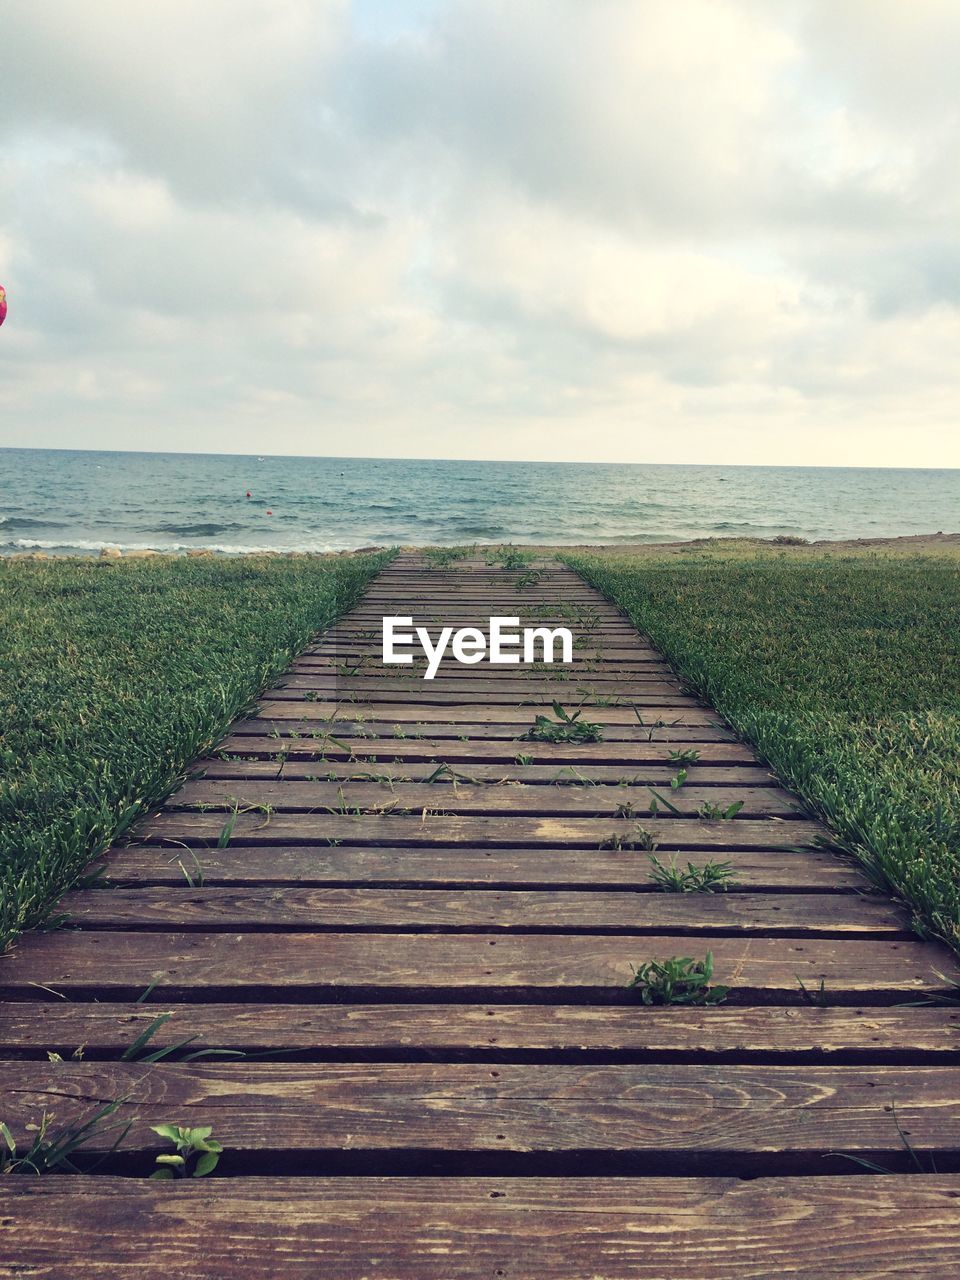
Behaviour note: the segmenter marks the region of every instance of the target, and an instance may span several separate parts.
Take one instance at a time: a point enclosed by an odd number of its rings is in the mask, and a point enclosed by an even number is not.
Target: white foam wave
[[[16,539],[8,545],[19,550],[51,550],[97,552],[106,549],[125,551],[138,551],[149,550],[167,554],[199,549],[225,554],[251,554],[303,552],[329,552],[353,549],[345,544],[339,545],[334,543],[288,544],[266,546],[237,544],[193,543],[128,543],[76,540],[71,541]]]

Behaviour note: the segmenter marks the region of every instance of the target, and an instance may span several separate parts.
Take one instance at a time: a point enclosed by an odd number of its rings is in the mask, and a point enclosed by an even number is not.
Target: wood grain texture
[[[156,1152],[167,1144],[148,1127],[176,1117],[176,1124],[211,1124],[229,1153],[357,1152],[598,1153],[722,1153],[728,1155],[780,1153],[786,1158],[842,1151],[901,1161],[904,1133],[918,1156],[952,1155],[960,1144],[960,1074],[952,1067],[876,1067],[671,1064],[668,1078],[657,1064],[551,1065],[460,1063],[252,1063],[203,1059],[184,1064],[33,1062],[26,1080],[21,1063],[0,1063],[0,1106],[17,1141],[27,1137],[26,1123],[54,1110],[61,1125],[80,1120],[117,1097],[125,1100],[118,1114],[134,1119],[126,1152]],[[116,1133],[94,1131],[86,1148],[91,1155],[112,1148]]]
[[[409,699],[454,694],[468,700],[482,694],[485,700],[496,697],[521,701],[527,700],[550,701],[559,696],[578,703],[581,699],[614,698],[625,705],[637,697],[654,694],[675,695],[682,687],[680,680],[654,674],[628,681],[579,681],[573,682],[520,677],[506,678],[492,673],[486,677],[482,686],[468,677],[436,677],[428,683],[419,678],[385,674],[377,679],[351,677],[328,671],[299,673],[291,668],[276,686],[288,690],[335,690],[340,698],[355,694],[385,696],[387,692],[404,694]]]
[[[119,1056],[162,1010],[174,1015],[152,1035],[153,1047],[173,1045],[195,1036],[190,1048],[226,1048],[250,1051],[368,1057],[383,1060],[396,1056],[474,1054],[493,1061],[504,1055],[639,1055],[656,1059],[766,1056],[781,1061],[803,1055],[813,1060],[855,1056],[878,1063],[899,1057],[960,1061],[960,1009],[909,1007],[737,1007],[725,1004],[714,1008],[585,1006],[569,1005],[403,1004],[320,1004],[204,1003],[198,1004],[72,1003],[48,1000],[0,1004],[3,1056],[31,1055],[44,1059],[51,1049],[68,1057],[81,1045],[87,1058],[97,1054]]]
[[[316,702],[341,708],[354,706],[361,710],[366,707],[449,708],[454,716],[460,707],[476,709],[478,694],[476,689],[453,691],[436,691],[431,680],[415,691],[383,689],[379,682],[358,688],[326,685],[319,688],[292,678],[288,683],[268,689],[263,696],[271,704],[278,701],[302,704]],[[546,714],[554,700],[566,701],[576,708],[590,708],[589,720],[601,721],[597,713],[607,708],[609,695],[592,696],[580,691],[571,696],[555,687],[534,686],[526,692],[512,691],[491,692],[483,697],[483,707],[500,715],[499,708],[521,709],[528,706],[537,708],[537,714]],[[705,706],[702,701],[683,692],[678,685],[659,687],[651,682],[652,686],[617,701],[620,708],[636,707],[657,709],[643,718],[654,720],[664,708]],[[393,714],[383,710],[382,715]]]
[[[621,740],[579,745],[521,742],[507,731],[497,738],[471,739],[452,734],[444,740],[426,734],[417,737],[399,736],[387,725],[382,735],[373,734],[369,725],[365,726],[366,736],[359,736],[355,725],[342,726],[328,732],[313,726],[308,731],[315,736],[292,737],[291,728],[253,719],[237,722],[219,746],[226,755],[283,757],[290,760],[299,759],[429,761],[432,765],[470,761],[515,764],[519,756],[558,772],[564,767],[598,763],[618,766],[624,775],[651,761],[667,766],[672,750],[695,749],[701,763],[756,764],[757,756],[744,744],[734,741],[729,731],[711,731],[711,740],[695,742],[670,740],[655,732],[650,740],[636,741],[625,736]]]
[[[321,770],[307,760],[286,759],[281,766],[269,760],[224,758],[212,756],[196,761],[190,772],[190,778],[209,780],[252,779],[271,781],[281,778],[286,782],[299,780],[376,781],[386,783],[421,782],[436,775],[438,764],[434,761],[384,761],[374,769],[364,762],[327,761]],[[575,768],[558,764],[518,764],[511,759],[503,763],[473,762],[468,769],[455,770],[460,782],[521,783],[527,786],[548,784],[556,788],[584,786],[652,786],[666,788],[669,796],[671,781],[676,777],[678,765],[636,762],[630,768],[614,765],[582,764]],[[697,762],[686,766],[690,786],[770,786],[775,780],[771,772],[760,765],[713,765]],[[182,789],[171,799],[181,802],[184,793]],[[448,775],[441,775],[441,781],[450,780]]]
[[[668,932],[702,935],[835,937],[839,936],[908,937],[905,916],[885,898],[845,894],[671,893],[606,892],[438,889],[304,888],[229,890],[221,887],[191,888],[184,883],[177,889],[89,890],[67,894],[59,906],[69,926],[100,929],[231,930],[364,930],[377,933],[411,931],[540,932],[648,934]]]
[[[160,1185],[126,1178],[13,1180],[17,1185],[5,1191],[0,1228],[0,1276],[52,1280],[168,1280],[172,1274],[185,1280],[273,1280],[502,1280],[767,1280],[788,1275],[793,1280],[953,1280],[960,1268],[960,1176],[894,1177],[721,1178],[560,1178],[255,1178]]]
[[[106,885],[189,885],[188,875],[194,884],[219,885],[360,885],[563,888],[568,887],[653,889],[649,855],[575,848],[551,849],[476,849],[457,847],[418,848],[329,846],[321,845],[204,849],[151,846],[110,849],[94,866]],[[808,892],[864,891],[863,879],[859,871],[830,853],[813,850],[796,853],[785,851],[733,851],[725,854],[742,889]],[[706,857],[692,854],[681,859],[701,866]],[[656,856],[669,865],[672,853],[665,847]]]
[[[379,782],[330,782],[325,780],[297,781],[289,778],[267,781],[239,781],[226,784],[209,780],[187,782],[169,802],[166,809],[226,809],[268,806],[276,812],[340,812],[344,810],[386,814],[429,811],[449,814],[617,817],[625,806],[631,808],[639,820],[659,813],[665,818],[672,816],[671,806],[685,816],[696,816],[705,805],[742,805],[737,816],[804,817],[799,801],[779,787],[748,787],[731,781],[725,789],[706,788],[690,783],[673,792],[667,783],[656,797],[648,786],[619,785],[609,788],[582,786],[532,787],[516,782],[506,785],[472,783],[468,774],[464,779],[441,778],[429,785],[397,784],[388,787]]]
[[[636,755],[645,745],[657,744],[666,756],[672,750],[704,750],[703,744],[736,742],[732,730],[719,724],[658,724],[654,717],[648,725],[610,725],[604,731],[603,741],[576,747],[560,744],[539,744],[523,738],[524,725],[457,722],[450,720],[420,724],[416,721],[401,723],[390,717],[360,721],[344,719],[313,719],[301,716],[256,716],[235,720],[232,735],[288,735],[303,739],[316,735],[317,740],[335,738],[357,740],[360,744],[371,739],[417,740],[434,741],[432,749],[444,759],[445,746],[438,745],[441,741],[474,742],[482,749],[485,741],[513,743],[512,755],[535,753],[539,745],[548,752],[545,758],[559,760],[574,758],[602,759],[611,757],[628,761],[642,757]],[[627,744],[617,749],[614,744]]]
[[[520,685],[546,680],[561,690],[575,690],[578,685],[586,682],[617,686],[659,679],[682,682],[675,671],[658,656],[643,656],[641,660],[618,663],[595,657],[589,661],[575,648],[572,663],[561,666],[555,664],[547,676],[543,669],[516,669],[513,674],[501,666],[482,664],[467,668],[447,658],[442,659],[435,680],[470,682],[481,692],[488,680],[513,679]],[[293,660],[289,669],[292,674],[300,672],[348,680],[360,676],[364,681],[385,679],[404,680],[410,683],[422,680],[423,662],[405,667],[383,664],[379,655],[368,654],[362,661],[343,661],[330,652],[324,654],[306,652]]]
[[[775,938],[710,938],[694,949],[688,936],[660,934],[629,940],[614,936],[394,934],[379,939],[356,933],[277,933],[101,932],[67,931],[36,936],[0,961],[0,998],[37,997],[37,983],[74,998],[134,998],[156,981],[156,999],[239,998],[244,991],[254,998],[368,998],[372,991],[390,998],[428,997],[484,1000],[498,994],[513,999],[630,1002],[625,988],[636,965],[650,958],[713,952],[716,982],[730,984],[732,1002],[804,1003],[797,978],[813,991],[823,979],[828,1003],[893,1003],[928,993],[947,994],[949,975],[959,973],[948,952],[920,942]]]
[[[297,719],[305,721],[338,721],[387,720],[397,723],[491,724],[517,726],[518,737],[533,725],[537,716],[545,716],[552,721],[556,719],[551,701],[520,706],[491,704],[486,701],[439,707],[419,700],[394,704],[367,700],[363,702],[280,701],[267,698],[258,705],[258,716],[274,720]],[[717,713],[693,700],[678,696],[668,704],[657,705],[640,724],[632,707],[592,707],[588,719],[601,725],[614,725],[642,728],[648,719],[652,724],[663,720],[665,726],[715,726],[720,723]]]
[[[667,817],[636,819],[561,817],[478,817],[429,812],[408,815],[277,813],[242,812],[231,816],[231,844],[280,844],[338,842],[362,845],[427,846],[465,844],[477,846],[561,846],[567,844],[588,848],[620,842],[624,850],[651,839],[658,847],[719,852],[750,848],[785,849],[808,846],[828,832],[817,822],[784,819],[758,820],[737,817],[730,821]],[[145,819],[139,825],[137,835],[141,843],[176,842],[186,845],[215,846],[222,837],[226,815],[222,813],[183,813],[171,809]]]

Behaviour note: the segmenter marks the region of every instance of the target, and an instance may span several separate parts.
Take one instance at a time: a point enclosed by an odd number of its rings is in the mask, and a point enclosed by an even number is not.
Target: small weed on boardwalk
[[[449,568],[453,564],[466,558],[472,548],[462,547],[437,547],[424,550],[424,557],[432,568],[443,569]]]
[[[743,807],[744,801],[739,801],[724,805],[714,802],[704,802],[697,811],[699,817],[709,821],[726,821],[734,819]]]
[[[709,986],[713,973],[713,954],[708,951],[703,961],[687,957],[672,957],[663,961],[651,960],[635,968],[633,977],[627,986],[639,992],[642,1003],[646,1005],[714,1005],[724,1001],[730,989],[726,985]]]
[[[522,736],[522,740],[556,743],[586,743],[600,741],[602,737],[602,727],[598,724],[581,720],[582,709],[570,714],[558,701],[552,704],[556,720],[551,720],[548,716],[538,715],[533,726]]]
[[[120,1130],[106,1155],[110,1155],[118,1148],[133,1124],[133,1120],[115,1121],[109,1120],[127,1099],[120,1098],[105,1104],[85,1120],[57,1128],[53,1127],[54,1116],[44,1111],[37,1125],[32,1126],[33,1135],[30,1146],[21,1152],[8,1126],[0,1121],[0,1175],[18,1174],[39,1175],[50,1173],[77,1173],[81,1171],[74,1161],[75,1155],[96,1135],[105,1131]]]
[[[651,878],[660,891],[681,893],[702,892],[710,893],[723,892],[735,887],[734,873],[730,862],[707,862],[701,868],[689,861],[685,869],[679,867],[675,858],[666,866],[657,857],[651,856]]]
[[[535,557],[533,552],[524,551],[512,546],[489,550],[485,556],[485,563],[491,567],[500,567],[507,571],[514,571],[524,568],[532,562]]]
[[[175,1148],[175,1153],[157,1155],[156,1162],[159,1167],[151,1175],[151,1179],[197,1178],[204,1177],[216,1168],[223,1150],[222,1144],[212,1138],[212,1126],[202,1126],[190,1128],[169,1124],[150,1126],[152,1131],[172,1142]]]
[[[650,831],[641,825],[637,825],[632,834],[614,833],[600,841],[598,848],[602,850],[637,850],[652,852],[657,849],[657,843]]]

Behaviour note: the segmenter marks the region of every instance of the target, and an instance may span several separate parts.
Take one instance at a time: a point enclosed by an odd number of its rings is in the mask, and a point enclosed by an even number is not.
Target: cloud
[[[347,453],[684,460],[813,461],[960,462],[954,425],[960,402],[955,346],[960,302],[957,147],[960,111],[951,51],[960,39],[960,15],[951,0],[824,0],[525,0],[446,0],[397,9],[367,0],[215,0],[147,5],[0,0],[0,271],[12,308],[0,342],[0,443]]]
[[[504,182],[539,200],[593,213],[604,220],[642,226],[647,223],[692,224],[731,217],[756,179],[751,152],[764,130],[764,115],[779,76],[794,54],[789,36],[765,19],[759,6],[688,0],[682,5],[599,0],[587,6],[574,0],[530,0],[520,6],[500,0],[451,4],[427,37],[357,51],[353,104],[369,138],[393,140],[407,156],[409,143],[419,141],[444,151],[460,172],[472,171],[482,183]]]
[[[188,199],[273,197],[275,180],[295,178],[292,161],[299,151],[309,168],[316,162],[316,143],[324,139],[323,119],[312,110],[324,91],[331,60],[342,40],[346,9],[338,0],[283,0],[275,5],[258,0],[166,0],[161,4],[132,5],[122,0],[95,0],[80,6],[68,0],[42,0],[29,7],[7,0],[2,6],[4,92],[11,105],[4,133],[32,128],[65,139],[90,137],[104,141],[121,164],[159,175]]]

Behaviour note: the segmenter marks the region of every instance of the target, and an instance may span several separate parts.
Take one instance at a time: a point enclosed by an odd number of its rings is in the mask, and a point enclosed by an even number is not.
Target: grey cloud
[[[825,404],[860,430],[874,416],[932,403],[929,432],[941,432],[945,404],[960,410],[960,377],[949,354],[960,333],[958,95],[952,70],[960,19],[952,0],[899,0],[528,0],[448,0],[385,27],[382,9],[298,0],[216,0],[131,6],[124,0],[0,0],[0,278],[10,291],[11,315],[0,343],[3,441],[122,445],[133,429],[177,447],[249,447],[325,452],[349,429],[348,451],[443,453],[483,449],[530,457],[556,434],[557,449],[617,457],[637,416],[682,430],[685,456],[736,416],[753,425],[777,405],[801,431],[818,432]]]

